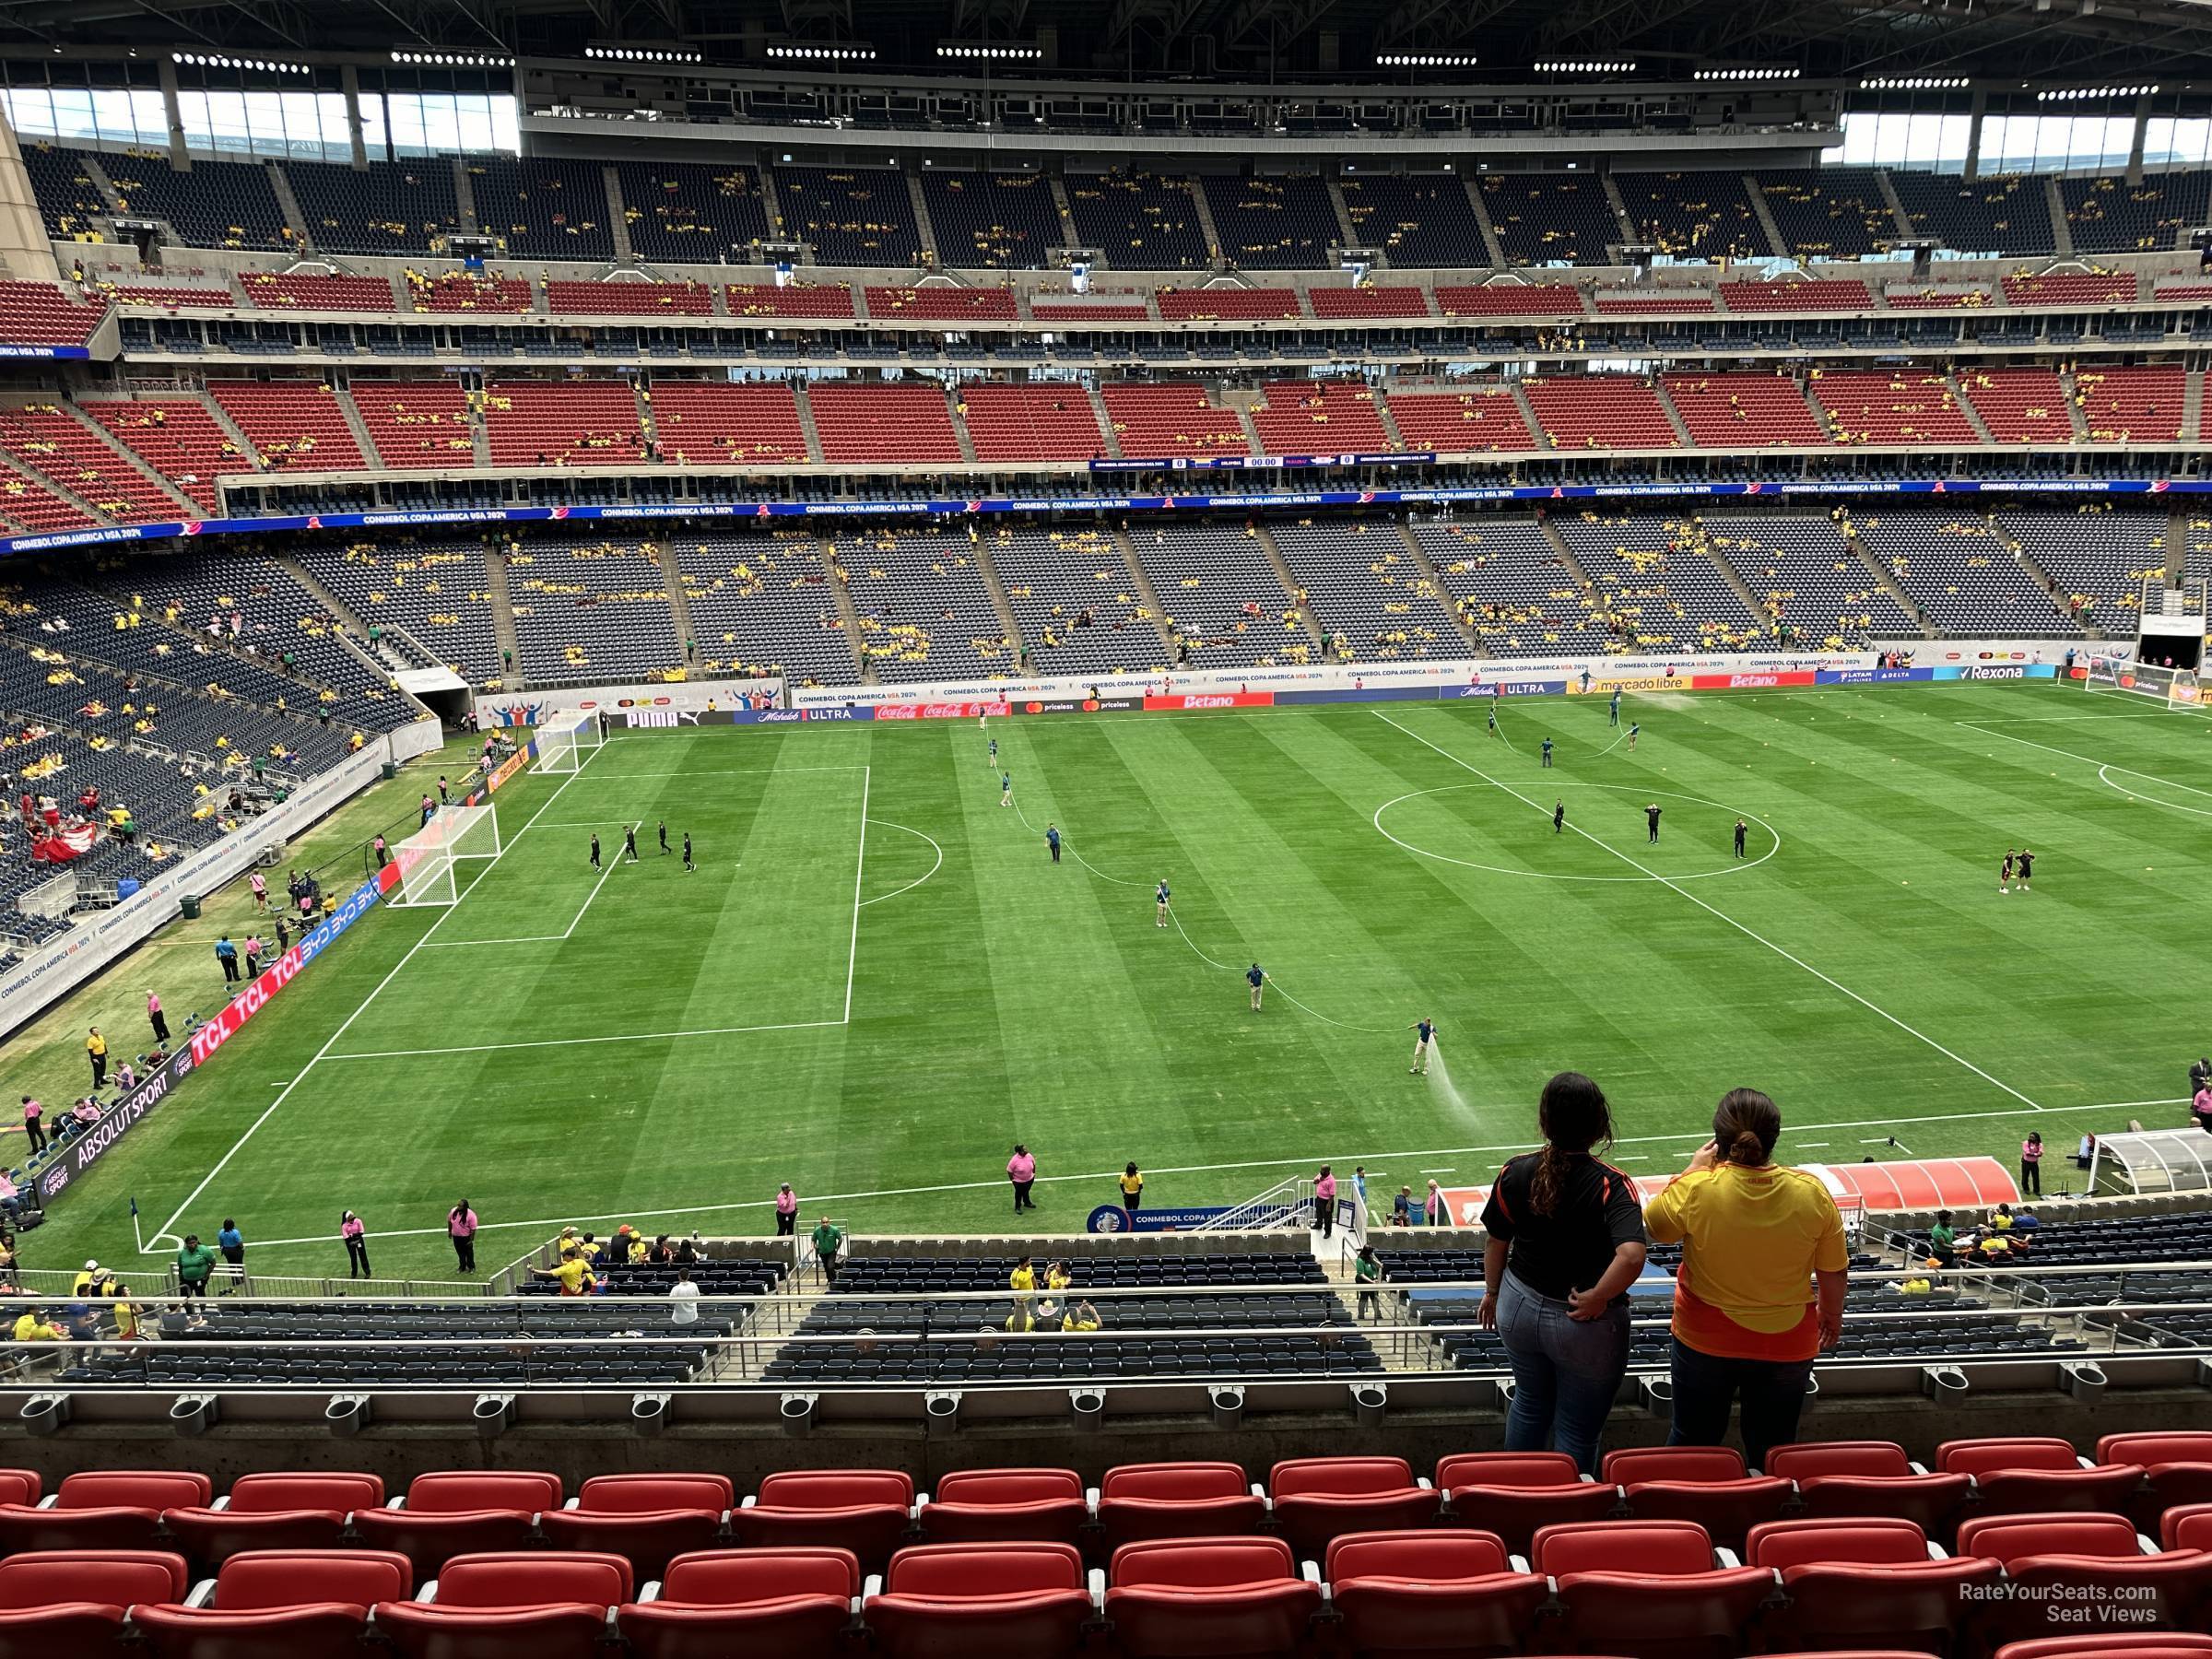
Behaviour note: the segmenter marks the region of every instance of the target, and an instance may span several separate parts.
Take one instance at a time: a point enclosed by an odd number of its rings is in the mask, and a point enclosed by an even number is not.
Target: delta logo
[[[550,517],[556,521],[567,520],[571,513],[571,508],[566,505],[559,505],[550,509]]]
[[[204,521],[187,521],[180,526],[181,534],[189,536],[196,536],[203,533]]]

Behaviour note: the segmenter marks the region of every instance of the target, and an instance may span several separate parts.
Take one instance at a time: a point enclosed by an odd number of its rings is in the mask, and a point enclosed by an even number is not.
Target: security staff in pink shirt
[[[1035,1177],[1036,1160],[1024,1145],[1016,1144],[1006,1168],[1013,1189],[1015,1212],[1037,1208],[1030,1195]]]
[[[791,1183],[782,1183],[775,1200],[777,1236],[794,1236],[798,1202]]]

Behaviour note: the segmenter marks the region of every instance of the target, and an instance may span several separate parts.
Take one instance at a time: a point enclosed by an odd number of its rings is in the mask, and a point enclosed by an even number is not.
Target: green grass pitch
[[[440,1218],[464,1194],[484,1218],[487,1268],[566,1222],[768,1232],[777,1182],[864,1229],[980,1232],[1011,1219],[1002,1166],[1017,1139],[1040,1156],[1039,1226],[1077,1228],[1129,1158],[1147,1168],[1154,1206],[1233,1201],[1321,1162],[1367,1163],[1372,1191],[1480,1182],[1530,1137],[1536,1088],[1562,1066],[1591,1072],[1613,1098],[1627,1168],[1659,1172],[1686,1158],[1726,1088],[1758,1085],[1782,1102],[1793,1161],[2010,1151],[2031,1126],[2065,1153],[2081,1130],[2184,1121],[2179,1096],[2212,983],[2201,927],[2212,841],[2212,727],[2137,700],[2042,685],[1630,698],[1642,737],[1631,753],[1597,700],[1509,700],[1491,736],[1479,703],[1409,703],[1223,713],[621,734],[571,777],[527,777],[496,797],[506,848],[450,910],[379,910],[57,1205],[32,1265],[132,1260],[131,1196],[149,1239],[241,1219],[266,1272],[341,1271],[340,1207],[365,1216],[382,1275],[450,1270]],[[1996,892],[1999,856],[2024,842],[2039,853],[2032,894]],[[1440,1074],[1409,1077],[1410,1021],[1441,1021]],[[696,874],[654,845],[658,819],[697,839]],[[1277,982],[1252,1013],[1241,971],[1256,959]],[[988,737],[997,737],[1018,806],[1003,807]],[[1171,884],[1175,926],[1156,927],[1151,886]],[[640,863],[621,862],[620,827],[641,821]],[[1041,836],[1050,820],[1067,839],[1055,866]],[[1751,824],[1746,860],[1729,849],[1737,815]],[[1643,806],[1657,800],[1664,830],[1649,845]]]

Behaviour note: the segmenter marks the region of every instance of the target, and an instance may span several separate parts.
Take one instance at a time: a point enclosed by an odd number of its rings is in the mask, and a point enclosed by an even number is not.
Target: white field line
[[[1756,942],[2005,1093],[2033,1108],[2037,1102],[1933,1039],[1710,903],[1687,888],[1571,823],[1566,828],[1674,891],[1748,938]],[[1550,813],[1539,802],[1482,772],[1479,769],[1378,711],[1376,717],[1548,818]]]
[[[604,772],[594,774],[595,778],[609,780],[630,780],[648,781],[663,778],[692,776],[719,776],[786,772],[814,772],[867,771],[865,763],[832,765],[682,769],[665,771],[623,772]]]
[[[945,861],[942,847],[935,839],[908,826],[886,820],[865,820],[884,828],[897,830],[924,841],[932,846],[935,857],[931,869],[920,877],[887,893],[862,901],[862,908],[899,896],[922,885],[935,876]]]
[[[623,1042],[639,1042],[770,1031],[834,1028],[849,1023],[844,1018],[807,1021],[684,1030],[393,1051],[350,1052],[325,1055],[330,1062],[424,1057]]]
[[[607,864],[567,928],[561,934],[488,939],[464,939],[436,942],[428,947],[448,948],[491,945],[506,945],[546,942],[564,942],[571,936],[583,915],[621,861],[618,860]],[[546,828],[567,827],[549,824]]]
[[[1368,1164],[1371,1182],[1387,1177],[1386,1161],[1432,1156],[1514,1155],[1530,1149],[1525,1142],[1429,1149],[1319,1154],[1185,1166],[1147,1167],[1148,1176],[1219,1173],[1242,1170],[1316,1167],[1323,1162]],[[550,1218],[483,1223],[479,1230],[537,1230],[549,1234],[562,1226],[588,1222],[698,1218],[772,1208],[771,1198],[648,1210],[635,1208],[594,1213],[573,1213]],[[2165,1101],[2105,1103],[2060,1108],[2006,1108],[1953,1113],[1807,1124],[1805,1132],[1825,1132],[1860,1127],[1888,1128],[1911,1124],[1970,1123],[2036,1115],[2078,1119],[2082,1114],[2116,1110],[2128,1105],[2186,1103]],[[1006,1188],[1004,1174],[986,1180],[854,1192],[803,1194],[803,1203],[815,1206]],[[1618,1138],[1616,1147],[1652,1145],[1675,1147],[1685,1160],[1701,1142],[1696,1133],[1676,1132]],[[1107,1183],[1123,1173],[1119,1167],[1106,1171],[1040,1176],[1037,1184]],[[371,1238],[443,1237],[447,1230],[442,1225],[374,1231]],[[254,1241],[257,1249],[335,1243],[335,1234],[303,1238]],[[1525,1101],[1479,1109],[1504,1114],[1526,1112]]]
[[[473,883],[468,892],[463,894],[432,923],[294,1077],[211,1168],[151,1241],[157,1247],[166,1239],[182,1240],[173,1231],[184,1214],[314,1068],[326,1058],[341,1038],[430,939],[477,888]],[[517,834],[505,840],[499,853],[486,861],[478,883],[532,829],[594,758],[588,755],[576,771],[566,776]]]
[[[2137,778],[2148,780],[2212,799],[2212,791],[2186,784],[2161,775],[2137,770],[2114,762],[2011,735],[2006,733],[1989,730],[1984,735],[2013,743]]]
[[[842,1023],[850,1023],[853,982],[857,959],[857,937],[863,903],[861,894],[865,865],[869,798],[872,782],[872,769],[863,766],[864,783],[857,846],[855,879],[850,938],[847,982],[845,992]]]

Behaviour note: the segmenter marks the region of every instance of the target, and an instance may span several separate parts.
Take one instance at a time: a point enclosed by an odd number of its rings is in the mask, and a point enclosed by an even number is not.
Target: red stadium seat
[[[124,1637],[126,1612],[132,1606],[182,1602],[191,1584],[184,1558],[171,1552],[105,1550],[19,1553],[0,1562],[0,1659],[118,1659],[128,1651]]]
[[[1774,1476],[1749,1476],[1742,1453],[1732,1447],[1662,1447],[1619,1449],[1606,1454],[1601,1466],[1602,1481],[1622,1487],[1629,1512],[1636,1518],[1696,1521],[1723,1547],[1738,1549],[1752,1526],[1778,1518],[1794,1493],[1791,1481]]]
[[[172,1509],[165,1512],[162,1523],[197,1567],[210,1571],[241,1551],[324,1548],[335,1546],[353,1511],[376,1509],[385,1500],[382,1480],[374,1475],[265,1473],[242,1475],[233,1482],[228,1496],[214,1506]]]
[[[1994,1659],[2195,1659],[2212,1653],[2212,1635],[2175,1632],[2141,1632],[2098,1636],[2074,1636],[2025,1641],[2010,1643],[1999,1650]]]
[[[724,1659],[732,1653],[806,1655],[829,1652],[851,1623],[863,1582],[859,1562],[849,1551],[821,1548],[703,1551],[670,1562],[657,1600],[622,1605],[618,1622],[635,1659]]]
[[[1114,1550],[1104,1609],[1122,1659],[1254,1659],[1296,1652],[1304,1645],[1321,1604],[1321,1585],[1300,1577],[1289,1546],[1280,1538],[1154,1539],[1124,1545]]]
[[[359,1641],[372,1606],[408,1595],[414,1587],[414,1571],[406,1558],[393,1551],[275,1550],[240,1552],[226,1560],[218,1575],[212,1602],[206,1606],[140,1605],[133,1609],[132,1622],[158,1659],[294,1659],[294,1655],[343,1653]]]
[[[406,1659],[597,1659],[607,1637],[609,1611],[633,1599],[633,1576],[627,1561],[615,1555],[541,1552],[468,1555],[450,1560],[438,1579],[435,1602],[387,1601],[375,1607],[375,1629]]]
[[[2143,1480],[2143,1469],[2136,1464],[2087,1466],[2069,1441],[2053,1438],[2015,1437],[1947,1441],[1937,1447],[1936,1468],[1973,1477],[1975,1504],[1981,1513],[2044,1513],[2082,1511],[2124,1512]]]
[[[1464,1524],[1495,1532],[1513,1552],[1525,1555],[1536,1531],[1546,1526],[1606,1519],[1617,1510],[1622,1499],[1618,1487],[1583,1478],[1571,1454],[1555,1452],[1464,1453],[1439,1460],[1434,1485],[1446,1497],[1452,1516]]]
[[[1733,1659],[1773,1582],[1773,1573],[1755,1567],[1717,1567],[1710,1537],[1702,1527],[1689,1522],[1630,1520],[1544,1528],[1533,1541],[1531,1565],[1554,1581],[1559,1622],[1546,1644],[1554,1651],[1627,1655],[1629,1659]]]
[[[1964,1474],[1932,1473],[1912,1463],[1896,1442],[1869,1441],[1800,1443],[1775,1448],[1768,1456],[1765,1474],[1794,1481],[1805,1513],[1824,1518],[1864,1516],[1901,1518],[1915,1521],[1930,1537],[1947,1544],[1954,1535],[1958,1514],[1971,1494],[1971,1480]]]
[[[1544,1576],[1517,1569],[1496,1534],[1455,1529],[1366,1534],[1335,1539],[1328,1547],[1324,1571],[1334,1607],[1342,1619],[1345,1644],[1359,1653],[1410,1656],[1433,1653],[1476,1659],[1480,1655],[1525,1652],[1538,1610],[1549,1596]]]
[[[911,1528],[914,1492],[911,1477],[901,1471],[871,1470],[780,1471],[764,1478],[758,1495],[730,1513],[730,1527],[740,1542],[749,1546],[813,1546],[850,1549],[866,1571],[881,1571]]]
[[[2113,1632],[2195,1628],[2212,1583],[2212,1554],[2188,1548],[2147,1555],[2131,1521],[2114,1513],[2065,1512],[1971,1517],[1960,1524],[1958,1553],[1987,1556],[2000,1562],[2014,1591],[2007,1600],[1980,1607],[1975,1630],[1985,1648],[2048,1633],[2051,1606],[2059,1604],[2092,1621],[2107,1614]],[[2083,1633],[2099,1630],[2095,1621]]]
[[[1277,1524],[1300,1556],[1319,1556],[1331,1539],[1346,1534],[1433,1524],[1440,1514],[1441,1502],[1434,1489],[1416,1482],[1408,1464],[1403,1458],[1378,1456],[1300,1459],[1277,1463],[1268,1482]]]
[[[1035,1659],[1075,1654],[1094,1611],[1079,1551],[1072,1544],[982,1542],[921,1546],[899,1550],[890,1559],[883,1593],[870,1597],[864,1606],[864,1620],[878,1649],[897,1659],[971,1659],[979,1652],[1001,1652]]]
[[[2212,1550],[2212,1503],[2174,1507],[2166,1511],[2159,1517],[2159,1536],[2162,1547],[2168,1550],[2183,1549]]]
[[[2144,1469],[2146,1488],[2136,1495],[2134,1513],[2141,1531],[2153,1531],[2159,1515],[2176,1506],[2212,1502],[2212,1432],[2150,1432],[2105,1435],[2097,1443],[2097,1462],[2100,1465],[2135,1465]]]
[[[1746,1564],[1781,1574],[1782,1600],[1769,1603],[1760,1615],[1759,1643],[1768,1650],[1849,1640],[1919,1647],[1941,1653],[1968,1618],[1975,1593],[2000,1578],[1998,1564],[1978,1556],[1932,1559],[1925,1535],[1916,1524],[1900,1519],[1853,1518],[1769,1522],[1753,1528],[1747,1542]]]
[[[42,1495],[42,1479],[36,1472],[19,1469],[0,1469],[0,1505],[37,1505]]]
[[[560,1477],[547,1473],[443,1471],[418,1476],[410,1484],[403,1507],[356,1511],[353,1526],[365,1544],[406,1554],[420,1577],[435,1577],[443,1563],[457,1556],[522,1548],[530,1540],[537,1513],[558,1510],[564,1495]]]
[[[923,1501],[918,1515],[923,1531],[931,1542],[1044,1541],[1077,1543],[1089,1522],[1089,1511],[1080,1477],[1071,1470],[1036,1469],[979,1469],[950,1472],[941,1478],[935,1493]]]
[[[1252,1491],[1242,1468],[1231,1463],[1191,1462],[1121,1465],[1107,1472],[1100,1488],[1097,1509],[1105,1546],[1111,1551],[1125,1544],[1147,1539],[1242,1535],[1256,1530],[1265,1512],[1265,1500]]]
[[[50,1507],[0,1505],[0,1555],[33,1550],[102,1549],[142,1549],[153,1546],[164,1510],[207,1505],[212,1495],[212,1482],[205,1474],[166,1471],[115,1471],[65,1476]]]
[[[677,1556],[712,1547],[720,1535],[735,1495],[727,1477],[705,1474],[618,1474],[588,1477],[571,1507],[547,1511],[540,1516],[540,1529],[557,1547],[613,1553],[624,1557],[641,1577],[657,1577]]]

